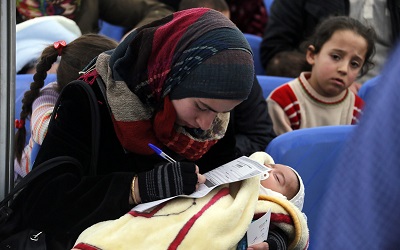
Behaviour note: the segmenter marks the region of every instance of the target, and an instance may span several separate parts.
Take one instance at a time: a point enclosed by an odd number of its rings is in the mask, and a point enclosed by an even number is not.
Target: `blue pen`
[[[176,161],[168,155],[166,154],[160,149],[156,146],[150,143],[148,144],[150,148],[154,151],[155,151],[156,154],[165,159],[171,163],[175,163]]]

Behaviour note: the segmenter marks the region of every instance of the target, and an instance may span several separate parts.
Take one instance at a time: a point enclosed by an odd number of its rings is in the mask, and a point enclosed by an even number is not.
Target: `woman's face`
[[[268,188],[276,192],[278,192],[285,196],[290,200],[295,196],[298,191],[300,187],[299,181],[296,174],[292,169],[285,165],[279,164],[267,164],[267,166],[272,169],[269,173],[269,177],[266,179],[261,181],[261,185],[266,188]]]
[[[171,101],[176,111],[177,115],[177,119],[175,123],[178,125],[183,126],[190,128],[199,128],[203,130],[208,130],[211,126],[215,118],[218,113],[224,113],[229,112],[236,106],[243,101],[237,100],[209,99],[210,98],[185,98]]]

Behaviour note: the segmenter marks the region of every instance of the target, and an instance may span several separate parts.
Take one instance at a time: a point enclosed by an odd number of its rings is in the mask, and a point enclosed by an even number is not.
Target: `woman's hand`
[[[261,242],[263,243],[257,243],[259,244],[252,245],[247,248],[247,250],[269,250],[269,244],[265,242]]]
[[[197,175],[198,180],[196,186],[196,190],[198,190],[200,184],[204,184],[206,180],[206,177],[205,176],[200,174],[199,172],[199,168],[196,164],[196,170],[195,172]]]
[[[139,173],[135,181],[134,196],[137,202],[137,203],[154,201],[183,194],[190,194],[197,190],[200,184],[205,183],[206,177],[200,174],[198,166],[193,163],[185,162],[177,162],[175,163],[167,163],[159,165],[152,170],[143,173]]]

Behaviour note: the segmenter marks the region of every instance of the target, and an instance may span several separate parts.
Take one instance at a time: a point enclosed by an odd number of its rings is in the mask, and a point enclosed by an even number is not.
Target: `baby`
[[[290,167],[285,165],[279,164],[275,164],[274,161],[270,155],[264,152],[254,152],[250,157],[250,159],[254,160],[266,166],[271,169],[268,173],[270,175],[266,178],[264,177],[260,182],[259,193],[262,195],[266,195],[278,197],[286,199],[293,203],[301,212],[304,202],[305,191],[303,182],[300,176],[297,171]]]
[[[125,249],[146,249],[149,245],[153,249],[181,248],[186,249],[208,249],[212,244],[212,249],[234,249],[239,250],[248,248],[247,236],[245,234],[251,219],[271,211],[270,225],[266,242],[270,249],[295,249],[306,249],[309,237],[306,218],[301,211],[304,199],[304,185],[298,173],[290,167],[279,164],[274,164],[273,158],[264,152],[256,152],[249,157],[270,169],[267,178],[258,183],[258,179],[252,178],[225,186],[217,187],[204,197],[195,200],[183,198],[173,199],[160,205],[150,212],[140,213],[135,211],[131,211],[115,220],[105,221],[95,224],[84,231],[77,240],[74,249],[89,249],[88,246],[95,246],[99,249],[114,249],[117,245]],[[265,242],[251,246],[255,249]],[[161,233],[163,237],[159,237]]]

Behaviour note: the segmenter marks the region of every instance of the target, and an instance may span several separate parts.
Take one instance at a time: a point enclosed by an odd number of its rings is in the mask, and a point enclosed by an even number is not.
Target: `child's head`
[[[304,53],[299,51],[283,51],[276,54],[273,58],[268,64],[266,68],[266,75],[277,76],[290,77],[295,78],[299,76],[301,72],[306,71],[311,71],[311,66],[307,62]],[[282,65],[286,65],[283,68]]]
[[[57,82],[59,87],[59,91],[68,83],[79,78],[79,73],[91,60],[104,51],[111,50],[117,47],[118,43],[114,40],[103,35],[89,33],[81,36],[73,41],[64,48],[62,49],[60,60],[57,71]],[[49,46],[44,50],[40,61],[37,67],[37,71],[39,71],[41,66],[45,68],[49,67],[49,63],[46,58],[54,58],[55,54],[54,46]]]
[[[372,58],[375,52],[375,32],[372,27],[367,27],[358,21],[352,18],[344,16],[329,17],[320,23],[311,37],[305,44],[307,47],[306,57],[307,61],[312,67],[312,73],[309,82],[319,94],[329,97],[336,96],[349,87],[357,78],[362,76],[367,73],[369,69],[373,67]]]
[[[281,194],[294,204],[301,210],[303,206],[304,200],[304,185],[300,176],[294,169],[288,166],[280,164],[266,164],[266,166],[273,170],[269,171],[269,176],[266,180],[261,180],[261,186]]]
[[[198,8],[203,7],[212,9],[216,10],[220,12],[228,18],[230,18],[230,14],[229,7],[225,0],[181,0],[179,6],[179,10],[183,10],[193,8]]]
[[[20,114],[20,120],[24,121],[32,114],[32,104],[39,95],[41,89],[44,85],[48,70],[56,63],[59,56],[60,56],[60,61],[57,70],[57,76],[58,92],[60,92],[65,85],[79,77],[79,71],[83,69],[90,61],[101,53],[108,50],[114,49],[118,44],[117,42],[105,36],[94,34],[85,34],[72,41],[64,47],[62,46],[57,49],[55,45],[50,45],[43,50],[39,61],[36,67],[36,72],[33,77],[34,81],[30,84],[30,89],[24,93],[24,97],[22,101],[22,110]],[[20,160],[23,149],[25,145],[26,128],[23,126],[19,128],[16,135],[15,152],[17,159]]]

